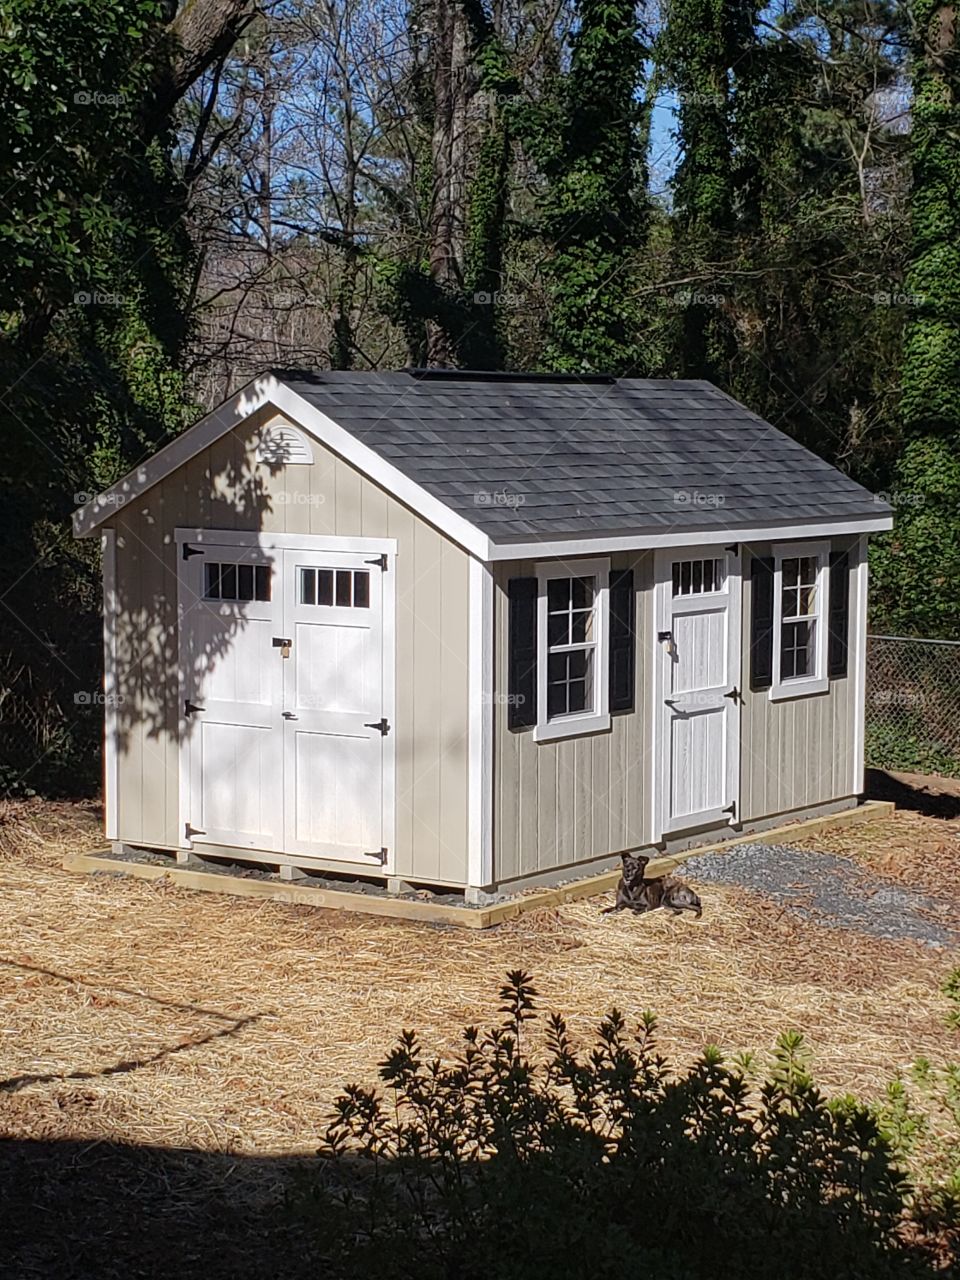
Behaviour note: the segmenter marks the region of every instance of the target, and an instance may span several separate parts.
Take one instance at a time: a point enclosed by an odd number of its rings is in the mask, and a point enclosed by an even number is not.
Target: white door
[[[315,539],[315,549],[302,550],[277,537],[255,548],[234,543],[214,544],[208,532],[202,541],[182,541],[180,548],[180,602],[182,843],[256,849],[389,867],[384,808],[385,762],[393,764],[384,690],[384,557],[366,549],[349,552],[322,548],[333,539]]]
[[[283,619],[278,564],[270,554],[249,547],[182,545],[178,550],[181,557],[180,626],[181,695],[181,749],[186,752],[186,778],[189,800],[185,808],[184,843],[217,844],[269,850],[282,849],[282,809],[279,798],[282,752],[279,715],[281,699],[281,663],[272,643]]]
[[[719,548],[660,551],[657,556],[657,608],[655,730],[655,794],[657,799],[656,836],[691,829],[722,821],[736,822],[739,797],[740,650],[740,561],[736,550]]]
[[[367,553],[288,551],[284,553],[284,637],[292,642],[289,659],[284,660],[284,809],[285,847],[288,852],[366,862],[386,862],[383,829],[383,783],[385,743],[390,727],[384,717],[383,678],[383,573]]]

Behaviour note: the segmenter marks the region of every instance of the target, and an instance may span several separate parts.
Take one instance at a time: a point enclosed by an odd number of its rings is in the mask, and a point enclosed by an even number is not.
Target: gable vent
[[[271,465],[312,464],[314,460],[311,444],[305,434],[296,427],[283,423],[275,423],[265,427],[261,435],[256,454],[256,462]]]

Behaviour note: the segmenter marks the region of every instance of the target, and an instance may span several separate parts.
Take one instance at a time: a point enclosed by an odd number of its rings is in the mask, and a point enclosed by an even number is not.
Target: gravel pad
[[[852,859],[831,854],[802,851],[789,846],[746,842],[723,852],[710,853],[689,859],[678,868],[677,875],[694,880],[734,885],[758,892],[781,904],[792,913],[826,927],[853,929],[882,939],[911,940],[938,947],[960,946],[960,910],[958,904],[910,890],[873,875]]]

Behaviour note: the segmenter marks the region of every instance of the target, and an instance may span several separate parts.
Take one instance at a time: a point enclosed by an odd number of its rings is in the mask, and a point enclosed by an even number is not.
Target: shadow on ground
[[[285,1196],[312,1160],[222,1155],[189,1150],[127,1146],[108,1142],[60,1142],[0,1140],[0,1274],[7,1280],[35,1280],[45,1276],[62,1280],[129,1280],[166,1275],[214,1280],[251,1277],[318,1277],[324,1267],[285,1209]]]
[[[960,780],[918,775],[897,774],[877,769],[867,769],[866,774],[866,795],[869,799],[893,801],[898,808],[917,812],[925,816],[947,820],[952,820],[960,817]]]

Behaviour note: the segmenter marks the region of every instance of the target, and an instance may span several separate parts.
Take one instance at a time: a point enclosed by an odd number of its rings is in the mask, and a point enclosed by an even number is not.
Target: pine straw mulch
[[[937,1063],[957,1051],[956,1036],[944,1028],[945,1006],[937,985],[959,958],[909,942],[888,942],[804,923],[761,897],[717,886],[701,886],[706,911],[702,922],[663,916],[600,915],[600,898],[534,912],[483,933],[195,893],[156,882],[70,875],[59,868],[65,852],[102,844],[93,809],[24,801],[0,810],[0,1133],[37,1140],[119,1141],[229,1153],[294,1154],[314,1150],[338,1088],[347,1081],[374,1082],[378,1063],[401,1027],[414,1027],[431,1052],[454,1048],[463,1025],[495,1019],[496,988],[505,970],[521,966],[534,974],[544,1008],[562,1011],[582,1038],[614,1003],[632,1019],[649,1007],[660,1016],[661,1049],[675,1062],[688,1062],[706,1043],[767,1053],[781,1029],[798,1028],[808,1039],[818,1077],[828,1089],[877,1094],[894,1071],[924,1054]],[[876,847],[877,835],[865,826],[832,838]],[[911,815],[900,815],[890,829],[913,830]],[[948,835],[924,845],[950,851]]]
[[[960,915],[960,817],[946,820],[899,808],[891,818],[876,820],[857,826],[828,831],[801,840],[785,841],[795,847],[849,857],[860,863],[872,873],[927,894],[955,902]]]
[[[0,1273],[13,1276],[116,1280],[166,1273],[215,1280],[282,1274],[289,1280],[316,1276],[315,1243],[303,1223],[283,1215],[284,1194],[324,1130],[333,1098],[345,1081],[376,1082],[376,1067],[401,1027],[415,1027],[431,1053],[453,1049],[463,1025],[496,1021],[496,988],[506,970],[521,966],[534,974],[544,1008],[564,1012],[574,1033],[586,1039],[602,1013],[615,1003],[633,1020],[647,1007],[659,1013],[661,1051],[681,1065],[712,1040],[731,1053],[750,1048],[765,1057],[783,1028],[803,1030],[823,1086],[877,1096],[894,1072],[923,1054],[937,1064],[958,1054],[957,1034],[946,1030],[939,982],[960,957],[906,942],[888,942],[801,922],[763,897],[703,884],[704,920],[599,915],[612,896],[529,913],[484,934],[192,892],[159,882],[65,873],[59,864],[66,853],[103,846],[94,807],[31,801],[0,804],[0,1139]],[[891,872],[917,864],[944,890],[956,883],[950,825],[899,814],[895,823],[858,828],[816,843],[869,859],[892,858]]]

